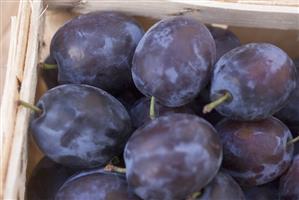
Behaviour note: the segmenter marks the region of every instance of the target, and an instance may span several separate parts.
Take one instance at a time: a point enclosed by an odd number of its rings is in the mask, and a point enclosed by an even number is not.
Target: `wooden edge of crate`
[[[1,138],[2,142],[1,157],[3,154],[1,165],[1,199],[24,199],[27,158],[27,133],[30,111],[24,107],[17,106],[17,100],[21,99],[30,103],[34,103],[37,80],[37,69],[39,42],[39,36],[42,18],[40,15],[42,11],[42,7],[43,1],[35,1],[25,0],[20,2],[16,25],[13,26],[13,37],[17,38],[17,42],[11,42],[6,79],[3,96],[3,100],[1,108],[1,117],[5,116],[5,126],[1,126]]]
[[[269,2],[274,2],[273,0],[263,4],[262,5],[252,3],[257,1],[247,1],[233,0],[213,0],[215,1],[207,0],[150,0],[128,0],[124,1],[102,0],[77,0],[59,1],[47,0],[45,1],[49,6],[49,8],[71,8],[74,12],[85,13],[97,10],[114,10],[126,12],[133,15],[139,15],[143,16],[161,18],[169,16],[189,15],[197,18],[206,23],[226,24],[232,26],[237,26],[263,28],[286,29],[292,29],[299,30],[299,8],[297,4],[288,2],[284,4],[270,4]]]
[[[214,1],[226,2],[230,2],[243,4],[247,4],[264,5],[272,5],[289,6],[299,6],[299,2],[296,0],[216,0]]]
[[[18,12],[18,16],[12,18],[11,29],[11,38],[10,42],[8,59],[7,68],[4,86],[1,108],[1,117],[2,121],[1,128],[1,159],[2,157],[1,166],[1,197],[3,197],[4,187],[9,157],[10,152],[11,148],[15,122],[16,114],[16,106],[17,108],[16,100],[18,99],[19,91],[19,78],[20,68],[23,68],[25,55],[24,54],[27,44],[27,35],[28,31],[29,15],[23,2],[20,2]]]
[[[5,99],[4,101],[4,97],[1,105],[1,140],[1,170],[0,179],[1,177],[0,199],[3,199],[4,182],[6,170],[6,165],[7,163],[10,144],[8,138],[12,135],[10,134],[4,134],[7,133],[12,133],[14,121],[13,123],[15,112],[9,112],[9,110],[14,110],[15,104],[12,103],[7,100],[10,99],[14,99],[14,95],[17,93],[13,90],[7,90],[11,88],[6,87],[4,90],[4,94]],[[10,64],[14,63],[13,56],[14,54],[15,56],[16,39],[12,39],[17,37],[16,31],[17,27],[17,21],[16,16],[12,16],[14,17],[11,17],[11,22],[10,39],[9,48],[8,59],[7,63]],[[11,84],[12,88],[16,88],[12,85],[17,82],[12,80],[10,84],[8,80],[11,80],[11,77],[15,76],[16,72],[14,71],[16,70],[11,68],[7,70],[6,77],[5,81],[6,79],[5,85]],[[7,119],[6,124],[4,121],[5,117]]]

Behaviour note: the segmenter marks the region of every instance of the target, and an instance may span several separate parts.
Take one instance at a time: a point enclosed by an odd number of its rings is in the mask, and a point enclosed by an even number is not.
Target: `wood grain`
[[[20,67],[24,70],[19,70],[18,65],[12,65],[8,70],[15,70],[14,79],[19,76],[21,76],[20,84],[17,88],[17,93],[19,89],[19,98],[30,103],[34,103],[37,75],[37,68],[39,41],[39,36],[41,24],[41,19],[40,15],[42,10],[42,1],[36,1],[32,2],[28,1],[21,1],[20,8],[23,13],[18,15],[23,19],[18,20],[21,22],[19,27],[17,27],[17,34],[22,34],[22,37],[20,37],[18,43],[23,44],[20,48],[25,47],[24,55],[20,55],[24,61]],[[9,154],[7,166],[1,166],[1,171],[2,168],[6,169],[2,175],[4,175],[4,189],[2,195],[3,199],[24,199],[26,178],[26,170],[28,157],[27,152],[28,143],[27,142],[27,135],[30,111],[22,107],[14,108],[17,111],[14,119],[14,129],[9,132],[1,132],[4,136],[11,135],[8,142],[11,144]],[[12,98],[8,100],[16,105],[16,98]],[[4,88],[7,89],[13,89],[10,84]],[[21,17],[26,17],[28,14],[28,20],[24,19]],[[8,96],[4,93],[4,101]],[[9,120],[7,123],[11,123]],[[7,80],[8,82],[12,80]],[[16,47],[18,47],[17,43]]]
[[[290,7],[290,1],[284,5],[283,3],[277,4],[272,0],[272,4],[263,5],[250,3],[239,3],[239,1],[232,1],[190,0],[155,0],[151,1],[139,0],[114,1],[100,0],[84,0],[80,1],[68,3],[74,12],[84,13],[97,10],[117,10],[129,13],[133,15],[149,16],[154,16],[158,18],[163,18],[169,16],[186,15],[190,15],[197,18],[205,23],[225,24],[233,26],[282,29],[299,29],[299,8],[292,3]],[[46,1],[49,5],[50,8],[58,8],[61,4],[56,1]],[[66,3],[65,1],[63,7]]]
[[[14,18],[15,20],[12,21],[12,31],[9,54],[8,63],[9,68],[7,68],[4,87],[3,96],[1,106],[1,129],[0,133],[1,141],[1,156],[2,160],[1,165],[1,182],[2,184],[0,197],[3,196],[3,188],[7,174],[9,158],[11,153],[11,149],[13,145],[12,142],[14,135],[15,124],[16,118],[17,108],[17,104],[16,102],[19,97],[19,83],[18,77],[20,77],[20,71],[21,73],[25,63],[25,50],[27,47],[27,40],[28,36],[29,24],[30,8],[28,3],[20,2],[18,13],[18,17]]]
[[[8,58],[9,48],[10,39],[11,25],[11,18],[12,16],[16,16],[18,11],[18,4],[20,4],[16,1],[0,1],[0,39],[1,37],[0,44],[0,105],[2,100],[1,98],[3,93],[5,76],[6,72]]]
[[[297,0],[215,0],[213,1],[224,2],[229,2],[234,3],[247,4],[264,5],[271,5],[288,6],[299,6],[299,1]]]

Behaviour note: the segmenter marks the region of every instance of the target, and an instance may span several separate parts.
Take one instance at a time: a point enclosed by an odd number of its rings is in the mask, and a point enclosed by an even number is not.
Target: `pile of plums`
[[[251,43],[242,45],[236,35],[225,29],[205,25],[196,19],[182,16],[164,19],[158,22],[145,32],[135,19],[122,13],[114,12],[93,12],[75,17],[60,28],[52,38],[49,57],[44,61],[42,75],[50,88],[39,100],[36,105],[30,105],[20,100],[20,104],[32,109],[30,129],[37,145],[46,157],[39,162],[27,183],[26,194],[28,200],[42,200],[46,199],[67,200],[73,199],[88,200],[239,200],[273,199],[292,200],[299,199],[299,163],[298,146],[292,136],[299,136],[299,92],[296,66],[292,60],[283,50],[269,43]]]

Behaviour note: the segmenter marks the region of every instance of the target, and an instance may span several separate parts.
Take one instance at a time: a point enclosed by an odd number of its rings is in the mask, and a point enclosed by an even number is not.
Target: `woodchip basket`
[[[146,1],[142,0],[66,0],[62,1],[56,0],[49,1],[33,0],[20,0],[18,15],[11,18],[11,36],[7,69],[1,112],[1,182],[0,199],[24,199],[25,193],[26,178],[30,175],[32,169],[42,156],[40,152],[33,142],[28,130],[30,110],[17,106],[18,99],[33,103],[46,89],[44,82],[39,78],[37,64],[45,58],[49,52],[49,46],[51,38],[57,29],[68,19],[79,13],[84,13],[95,10],[115,10],[124,12],[137,17],[146,29],[158,19],[169,16],[188,15],[195,17],[205,23],[221,24],[229,27],[240,39],[242,43],[255,42],[268,42],[273,43],[286,51],[293,58],[299,56],[299,0],[150,0]]]

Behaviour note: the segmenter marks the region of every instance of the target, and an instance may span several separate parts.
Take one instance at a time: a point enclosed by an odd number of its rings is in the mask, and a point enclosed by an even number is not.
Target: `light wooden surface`
[[[69,3],[65,2],[61,3],[58,1],[46,1],[50,8],[56,8],[61,5],[64,6],[68,5],[76,12],[84,13],[96,10],[117,10],[137,15],[149,16],[153,16],[160,18],[168,16],[189,15],[196,17],[205,23],[210,23],[225,24],[235,26],[264,28],[287,29],[295,29],[299,30],[299,10],[297,0],[281,1],[260,1],[240,1],[209,0],[154,0],[150,1],[146,0],[106,1],[92,0],[70,1]]]
[[[1,118],[5,116],[5,123],[3,123],[4,127],[1,127],[1,146],[3,151],[1,155],[2,159],[1,166],[1,198],[6,199],[24,199],[27,162],[28,158],[27,151],[27,134],[30,110],[17,106],[17,100],[20,99],[30,103],[34,103],[37,79],[37,69],[39,38],[41,23],[41,19],[40,15],[42,10],[42,1],[36,1],[32,2],[26,1],[21,1],[16,22],[13,27],[12,44],[9,56],[9,69],[8,67],[3,96],[5,97],[2,103]]]
[[[244,4],[248,4],[265,5],[273,5],[290,6],[297,6],[299,5],[299,1],[297,0],[215,0],[213,1],[226,2],[237,3]]]
[[[7,65],[8,54],[9,50],[11,23],[11,17],[17,15],[18,7],[18,1],[0,1],[0,105],[1,103],[1,99],[3,92],[4,82]]]
[[[29,4],[27,7],[25,3],[21,3],[18,12],[18,17],[12,21],[12,28],[8,60],[8,66],[6,75],[5,79],[5,86],[3,93],[4,98],[3,98],[1,106],[1,146],[2,144],[1,152],[1,156],[2,160],[1,165],[1,183],[5,182],[5,180],[7,173],[7,169],[12,145],[12,141],[14,132],[16,115],[17,111],[17,106],[16,102],[19,97],[19,85],[22,76],[19,74],[22,72],[25,62],[25,52],[27,45],[27,38],[28,34],[29,14],[30,16],[29,8]]]

